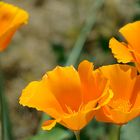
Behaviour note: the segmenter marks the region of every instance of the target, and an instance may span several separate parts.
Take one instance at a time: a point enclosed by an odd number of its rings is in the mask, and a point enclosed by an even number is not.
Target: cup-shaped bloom
[[[114,56],[118,61],[119,62],[126,63],[130,62],[134,62],[136,65],[139,71],[140,71],[140,21],[137,21],[133,23],[130,23],[121,28],[119,31],[121,33],[125,40],[124,42],[120,42],[118,41],[114,38],[111,39],[109,45],[109,46],[111,49],[114,55]]]
[[[110,80],[110,89],[111,89],[113,93],[113,97],[108,104],[103,107],[97,111],[96,118],[98,121],[107,122],[118,124],[124,124],[133,119],[139,115],[140,115],[140,75],[137,75],[137,70],[135,67],[127,65],[116,64],[112,65],[104,66],[98,69],[101,71],[106,78]]]
[[[5,2],[0,2],[0,51],[2,51],[6,48],[10,41],[13,35],[20,26],[26,23],[27,23],[28,17],[28,13],[25,11],[21,9],[10,4],[4,3]]]
[[[42,128],[45,130],[49,130],[53,127],[54,127],[56,123],[59,123],[68,128],[72,130],[79,130],[83,128],[95,115],[96,110],[108,103],[109,101],[112,97],[112,92],[108,90],[108,86],[109,84],[107,79],[103,77],[103,75],[99,72],[97,72],[93,71],[93,64],[85,60],[85,61],[81,62],[78,68],[77,72],[73,66],[69,66],[63,67],[58,66],[54,69],[53,70],[46,73],[43,77],[41,81],[35,81],[30,83],[22,92],[22,94],[20,98],[20,103],[24,106],[32,107],[44,112],[51,116],[53,119],[49,120],[44,123]]]

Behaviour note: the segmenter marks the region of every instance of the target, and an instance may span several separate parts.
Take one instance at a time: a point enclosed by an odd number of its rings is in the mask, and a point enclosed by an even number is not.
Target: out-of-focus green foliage
[[[140,140],[140,119],[138,116],[138,118],[131,121],[127,124],[122,127],[121,134],[121,140]]]
[[[52,48],[55,53],[57,58],[57,62],[59,65],[63,65],[65,63],[66,59],[65,50],[63,45],[59,43],[52,42],[51,44]]]
[[[44,114],[40,124],[38,133],[34,136],[28,139],[29,140],[47,140],[45,139],[50,140],[56,140],[54,139],[61,140],[65,140],[71,138],[73,134],[71,133],[73,132],[68,131],[63,127],[61,127],[61,126],[57,124],[51,131],[43,131],[41,128],[42,123],[47,120],[51,118],[50,117]]]
[[[48,132],[44,131],[42,131],[35,136],[32,136],[34,137],[27,139],[30,140],[66,140],[71,137],[71,133],[68,131],[62,128],[56,127],[55,128]]]

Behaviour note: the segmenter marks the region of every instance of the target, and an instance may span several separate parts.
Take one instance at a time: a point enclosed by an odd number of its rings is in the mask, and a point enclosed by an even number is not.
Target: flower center
[[[67,108],[66,113],[70,114],[74,114],[81,111],[83,108],[83,102],[79,107],[79,108],[80,109],[76,110],[71,109],[71,107],[67,105],[66,106],[65,104],[66,110]]]
[[[119,110],[123,112],[127,112],[130,111],[132,105],[129,100],[123,99],[115,99],[117,100],[113,100],[109,103],[109,107],[113,109]]]

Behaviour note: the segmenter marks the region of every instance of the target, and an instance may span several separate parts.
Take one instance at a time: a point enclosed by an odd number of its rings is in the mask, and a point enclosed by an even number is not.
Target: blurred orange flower
[[[125,38],[126,42],[120,42],[118,41],[114,38],[111,39],[109,45],[110,49],[111,48],[115,58],[117,58],[118,62],[126,63],[130,62],[134,62],[136,65],[139,71],[140,71],[140,21],[137,21],[133,23],[130,23],[121,28],[119,31],[123,36]]]
[[[0,51],[2,51],[6,48],[10,41],[13,35],[19,27],[23,24],[27,23],[28,17],[28,13],[25,11],[21,9],[10,4],[4,3],[5,2],[0,2]]]
[[[36,81],[32,82],[24,89],[20,98],[20,102],[23,106],[27,106],[35,108],[46,113],[52,117],[55,118],[45,122],[42,127],[45,130],[49,130],[53,127],[54,127],[56,123],[59,123],[68,128],[74,130],[79,130],[83,128],[94,116],[95,115],[95,111],[105,104],[107,104],[112,97],[112,92],[108,90],[108,80],[103,77],[100,72],[94,71],[93,70],[93,64],[85,60],[85,61],[81,62],[78,68],[78,71],[75,70],[73,66],[62,67],[58,66],[53,70],[48,72],[43,77],[41,81]]]
[[[137,69],[134,67],[127,65],[116,64],[114,65],[104,66],[98,69],[101,71],[106,78],[110,80],[110,87],[113,93],[113,97],[108,104],[103,107],[97,111],[96,118],[98,121],[109,122],[117,124],[124,124],[133,119],[139,115],[140,115],[140,87],[139,89],[140,83],[140,75],[137,75]]]

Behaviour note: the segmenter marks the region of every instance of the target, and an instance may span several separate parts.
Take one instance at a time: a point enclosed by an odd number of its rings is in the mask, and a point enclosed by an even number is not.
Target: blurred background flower
[[[13,35],[20,26],[27,23],[28,19],[28,13],[27,13],[23,10],[19,8],[9,4],[2,2],[0,2],[0,14],[1,12],[0,17],[0,51],[2,51],[6,49],[9,43],[10,42]]]

